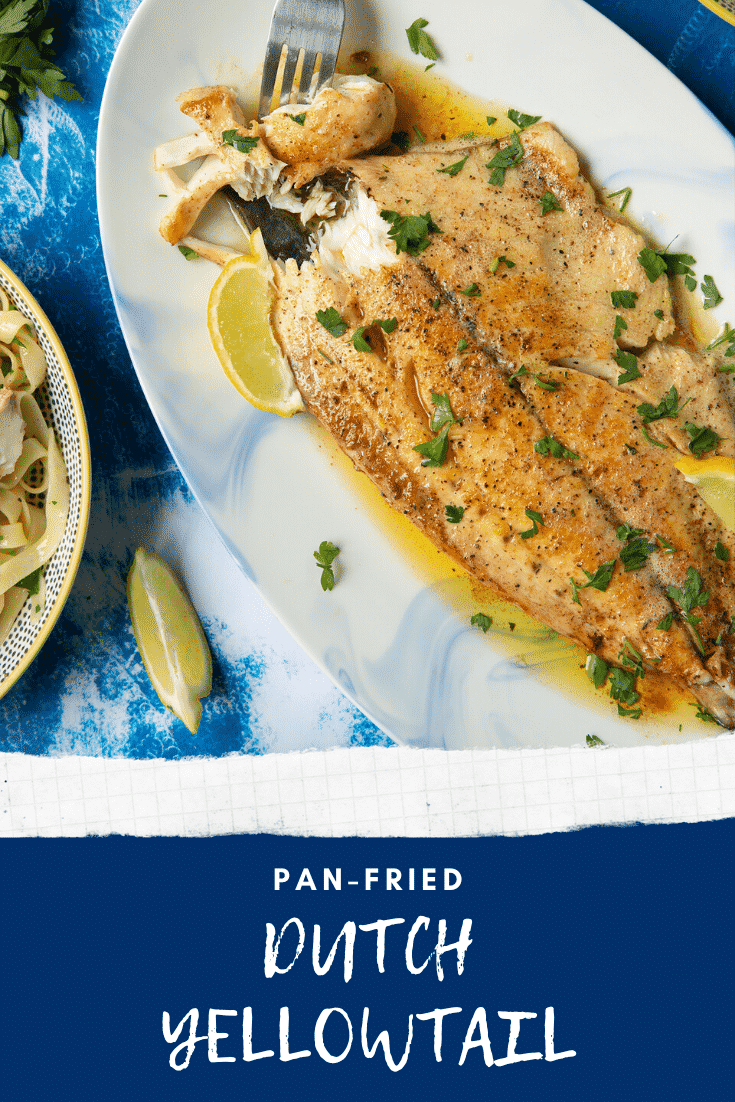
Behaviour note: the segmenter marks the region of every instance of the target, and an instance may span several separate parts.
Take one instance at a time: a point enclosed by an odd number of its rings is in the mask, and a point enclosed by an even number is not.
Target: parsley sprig
[[[667,596],[679,606],[683,619],[692,629],[698,649],[704,655],[704,647],[697,628],[702,618],[694,615],[694,610],[698,607],[703,607],[707,604],[710,594],[702,589],[702,578],[694,567],[688,567],[683,589],[672,585],[667,587]]]
[[[325,310],[317,310],[316,315],[317,321],[332,335],[337,338],[342,336],[346,331],[348,327],[347,323],[342,320],[336,308],[332,306]]]
[[[249,154],[259,142],[259,137],[245,136],[240,135],[236,129],[232,129],[223,131],[221,144],[232,147],[243,154]]]
[[[328,541],[322,541],[319,546],[319,549],[313,553],[317,566],[321,568],[322,572],[321,577],[321,586],[324,591],[333,590],[335,583],[335,578],[332,564],[336,558],[340,553],[340,549],[332,543]]]
[[[462,169],[468,159],[468,155],[458,161],[437,170],[437,172],[449,175],[450,176],[456,176]]]
[[[509,119],[521,130],[522,130],[540,121],[542,116],[532,116],[528,114],[519,112],[517,109],[510,108],[507,113]]]
[[[435,43],[431,37],[424,29],[428,24],[428,20],[420,17],[416,19],[406,31],[407,36],[410,48],[414,54],[419,54],[434,62],[439,59],[439,52]]]
[[[560,388],[561,383],[557,381],[545,379],[541,376],[530,371],[526,365],[520,365],[522,366],[507,379],[508,386],[512,386],[516,379],[523,376],[530,376],[540,388],[549,391],[554,391]]]
[[[679,405],[679,397],[675,386],[673,385],[655,408],[651,403],[643,403],[636,408],[644,424],[667,418],[671,419],[676,418],[683,408],[691,401],[691,397],[687,398],[683,404]]]
[[[436,436],[413,447],[413,450],[426,457],[422,462],[423,467],[439,467],[444,461],[448,447],[448,436],[449,428],[455,424],[462,424],[461,419],[457,419],[452,410],[448,394],[432,393],[431,397],[434,408],[430,423],[431,430],[438,433]]]
[[[430,235],[443,232],[433,220],[430,212],[420,215],[401,216],[398,212],[390,210],[381,210],[381,217],[391,225],[387,235],[394,241],[397,255],[404,251],[410,255],[417,256],[430,245]]]
[[[567,448],[554,438],[550,436],[542,438],[534,443],[534,450],[538,453],[545,457],[551,456],[556,458],[579,459],[578,455]]]
[[[61,70],[50,60],[54,53],[51,47],[54,29],[47,22],[48,0],[11,0],[3,5],[0,0],[0,157],[7,152],[13,159],[18,159],[22,132],[17,118],[25,113],[21,105],[24,94],[35,100],[38,89],[49,98],[58,97],[67,101],[81,100],[81,95]]]
[[[686,422],[685,427],[691,438],[689,445],[689,450],[698,458],[704,455],[706,452],[714,450],[720,442],[721,438],[717,432],[710,428],[705,426],[699,427],[691,422]]]
[[[489,182],[491,186],[503,186],[507,169],[520,162],[523,156],[523,149],[518,136],[518,132],[514,131],[508,144],[502,149],[498,151],[486,165],[491,171]]]
[[[661,274],[666,273],[671,276],[683,275],[688,290],[694,290],[696,286],[696,281],[692,267],[696,262],[695,258],[689,254],[683,253],[669,253],[667,249],[655,250],[646,246],[638,255],[638,259],[650,282],[655,282]]]

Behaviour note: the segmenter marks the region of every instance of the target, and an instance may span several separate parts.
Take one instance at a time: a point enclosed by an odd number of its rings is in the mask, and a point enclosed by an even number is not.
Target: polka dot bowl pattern
[[[35,657],[56,623],[72,586],[83,550],[89,514],[91,479],[90,449],[85,415],[73,371],[57,335],[37,301],[7,266],[0,260],[0,285],[9,297],[14,308],[24,314],[33,325],[47,362],[47,376],[36,396],[47,421],[52,427],[61,448],[68,474],[70,493],[70,507],[64,534],[58,548],[45,567],[46,600],[43,614],[34,620],[31,614],[31,601],[26,601],[0,651],[0,698],[9,691]]]

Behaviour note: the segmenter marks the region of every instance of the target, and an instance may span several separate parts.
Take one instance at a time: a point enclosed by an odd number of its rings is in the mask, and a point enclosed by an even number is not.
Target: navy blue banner
[[[263,1097],[310,1099],[445,1099],[455,1092],[468,1099],[620,1102],[725,1098],[731,1091],[733,1067],[733,915],[732,862],[735,822],[588,829],[571,833],[518,838],[345,840],[234,836],[209,839],[59,839],[6,841],[3,847],[3,1095],[15,1101],[224,1100]]]

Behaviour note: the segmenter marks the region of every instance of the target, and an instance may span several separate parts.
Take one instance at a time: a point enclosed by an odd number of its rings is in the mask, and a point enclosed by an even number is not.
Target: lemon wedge
[[[259,409],[287,417],[305,409],[292,372],[272,333],[270,319],[273,296],[273,275],[260,230],[256,229],[250,237],[251,253],[233,258],[225,266],[215,282],[209,297],[207,319],[210,339],[227,377],[242,396]]]
[[[136,551],[127,582],[127,598],[134,635],[146,670],[160,699],[194,734],[197,730],[202,712],[201,698],[209,694],[212,683],[212,665],[210,649],[195,610],[171,568],[159,555],[140,548]]]
[[[684,457],[676,462],[676,467],[688,481],[693,482],[706,502],[726,525],[735,529],[735,458],[716,456],[703,459],[697,459],[693,457]]]

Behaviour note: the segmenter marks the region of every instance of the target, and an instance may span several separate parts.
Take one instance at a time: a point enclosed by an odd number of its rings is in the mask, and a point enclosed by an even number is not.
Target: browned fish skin
[[[551,362],[574,358],[586,361],[611,360],[617,350],[613,335],[616,313],[623,312],[629,328],[620,339],[629,347],[643,348],[652,336],[660,340],[674,330],[668,283],[661,278],[651,285],[636,257],[646,243],[639,233],[600,210],[590,185],[580,176],[576,155],[551,124],[541,123],[522,132],[523,161],[507,170],[502,187],[490,186],[488,164],[498,148],[486,140],[452,148],[428,146],[393,160],[375,156],[347,162],[347,166],[381,208],[404,211],[407,199],[412,210],[429,211],[441,230],[422,259],[449,297],[478,324],[484,341],[510,366],[535,359]],[[634,310],[618,311],[610,300],[612,290],[633,290],[639,296]],[[540,199],[550,189],[564,209],[543,215]],[[455,178],[438,171],[467,154],[468,160]],[[463,298],[461,291],[476,282],[482,294],[474,298]],[[502,255],[515,265],[511,268],[501,262],[493,274],[489,267]]]
[[[641,376],[621,386],[640,401],[657,405],[673,384],[687,408],[680,424],[668,421],[653,428],[654,436],[664,430],[668,442],[687,455],[690,440],[683,422],[714,428],[722,440],[714,452],[735,457],[735,379],[716,370],[722,358],[665,342],[675,331],[668,280],[664,275],[651,284],[637,258],[646,241],[641,235],[600,208],[591,186],[580,176],[577,155],[551,124],[541,123],[522,132],[523,160],[507,169],[503,186],[490,186],[488,163],[497,150],[486,140],[463,145],[428,145],[401,158],[368,157],[346,165],[381,208],[429,210],[440,229],[419,259],[483,344],[493,351],[509,373],[524,364],[538,371],[547,363],[572,367],[603,378],[616,387],[623,370],[615,358],[619,349],[635,351]],[[637,297],[633,307],[612,306],[612,291],[634,291]],[[549,190],[563,207],[543,214],[540,199]],[[466,155],[467,160],[458,177],[447,176],[439,170]],[[627,325],[614,339],[617,316]],[[479,293],[471,296],[462,293],[474,283]]]
[[[491,357],[473,342],[460,354],[458,344],[467,338],[466,330],[451,308],[432,308],[435,290],[417,263],[403,258],[398,264],[337,286],[317,269],[290,265],[280,276],[273,320],[275,332],[290,361],[305,402],[392,505],[405,513],[440,547],[496,592],[593,652],[617,663],[627,639],[651,665],[686,685],[724,725],[735,726],[735,701],[704,667],[687,633],[676,619],[668,632],[656,626],[672,608],[650,568],[625,573],[618,562],[609,589],[584,588],[585,575],[619,556],[616,520],[565,460],[543,459],[532,447],[545,431],[521,394],[511,389]],[[451,426],[448,457],[440,467],[426,467],[413,447],[433,436],[429,426],[432,393],[449,395],[453,413],[463,424]],[[374,329],[375,353],[356,352],[347,337],[335,338],[316,320],[316,311],[332,306],[355,328],[377,318],[396,318],[399,326],[392,335]],[[466,509],[460,524],[448,523],[444,508],[452,503]],[[537,533],[524,539],[532,524],[525,509],[542,515]],[[579,604],[574,602],[570,576],[579,582]]]
[[[529,376],[519,376],[518,384],[529,398],[546,431],[579,458],[571,464],[584,473],[584,477],[619,520],[644,531],[648,541],[661,545],[661,550],[652,553],[647,561],[664,586],[683,587],[688,569],[695,568],[711,598],[695,611],[701,620],[696,629],[708,659],[706,663],[715,676],[725,676],[735,695],[735,639],[728,629],[735,616],[735,533],[721,521],[673,464],[671,452],[652,446],[643,434],[636,400],[604,382],[569,369],[547,368],[543,378],[559,386],[551,392],[538,387]],[[716,550],[718,542],[730,553],[728,562],[717,557]],[[661,536],[675,551],[670,553],[654,536]]]

